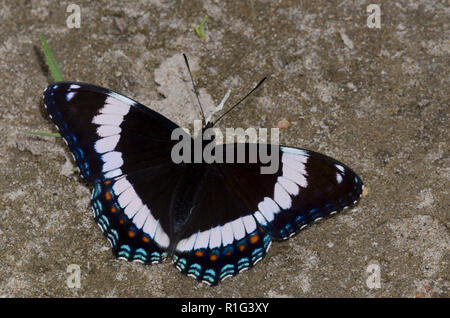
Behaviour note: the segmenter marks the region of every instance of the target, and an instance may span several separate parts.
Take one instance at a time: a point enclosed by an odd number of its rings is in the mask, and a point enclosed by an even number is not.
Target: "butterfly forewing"
[[[84,178],[91,182],[97,182],[122,175],[148,167],[166,162],[170,157],[170,153],[174,143],[171,139],[171,133],[178,126],[163,116],[136,102],[124,96],[103,88],[89,84],[66,82],[51,84],[44,93],[44,102],[50,115],[70,148]]]

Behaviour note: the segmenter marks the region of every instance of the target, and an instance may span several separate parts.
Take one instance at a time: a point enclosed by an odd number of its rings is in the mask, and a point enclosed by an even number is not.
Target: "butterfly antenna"
[[[198,103],[201,111],[202,118],[204,125],[206,122],[204,112],[199,98],[199,94],[193,78],[192,74],[187,57],[183,52],[183,55],[191,80]]]
[[[233,106],[219,117],[214,123],[214,125],[218,123],[222,118],[235,108],[249,96],[265,81],[267,77],[264,77],[249,93],[242,98]]]

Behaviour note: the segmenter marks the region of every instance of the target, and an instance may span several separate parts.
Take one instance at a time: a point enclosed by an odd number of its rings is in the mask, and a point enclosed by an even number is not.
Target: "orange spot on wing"
[[[106,180],[105,182],[104,180],[104,185],[108,185],[111,184],[111,180]]]
[[[122,219],[118,222],[122,225],[124,224],[124,220]]]
[[[250,243],[255,244],[259,241],[259,236],[256,234],[250,237]]]
[[[142,241],[145,243],[149,243],[150,240],[149,239],[147,236],[143,236],[145,237],[142,237]]]
[[[134,233],[131,229],[129,232],[128,230],[128,235],[130,238],[134,238],[136,234],[135,235],[135,231]]]
[[[198,257],[202,257],[203,255],[203,251],[197,250],[195,253],[196,256]]]
[[[105,199],[109,201],[110,200],[112,199],[112,195],[111,195],[110,191],[107,191],[105,194]]]
[[[239,244],[239,249],[241,252],[245,250],[245,246],[246,245],[242,244],[240,246]]]
[[[111,212],[114,213],[118,212],[117,211],[117,208],[114,206],[111,207]]]
[[[218,258],[219,257],[215,254],[213,254],[210,256],[210,260],[212,261],[216,261]]]
[[[232,253],[231,249],[230,251],[229,249],[226,253],[227,256],[230,256]]]

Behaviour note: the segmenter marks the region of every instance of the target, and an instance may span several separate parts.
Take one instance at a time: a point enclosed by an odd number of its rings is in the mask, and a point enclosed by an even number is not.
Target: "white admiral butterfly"
[[[364,188],[361,179],[347,166],[327,156],[308,150],[282,146],[269,146],[278,148],[280,166],[276,174],[260,174],[261,163],[174,163],[171,159],[171,149],[177,141],[171,140],[171,132],[179,126],[160,114],[131,99],[107,89],[95,85],[73,82],[59,82],[49,86],[44,93],[44,102],[50,115],[73,154],[83,177],[94,185],[92,203],[96,221],[111,244],[115,255],[120,258],[145,263],[157,263],[169,255],[179,271],[212,285],[253,266],[265,255],[273,239],[286,239],[313,221],[337,212],[357,202]],[[225,152],[239,144],[217,145]]]

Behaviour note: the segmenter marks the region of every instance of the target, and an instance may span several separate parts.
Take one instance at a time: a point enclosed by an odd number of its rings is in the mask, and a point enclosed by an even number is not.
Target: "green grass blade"
[[[56,62],[53,57],[52,53],[45,39],[42,35],[39,35],[46,59],[48,65],[53,78],[56,82],[63,81],[64,81],[63,75],[62,74]]]
[[[194,26],[195,31],[198,37],[203,40],[205,39],[205,30],[204,26],[207,18],[207,16],[203,16],[205,17],[201,20],[200,25],[198,25]]]
[[[24,131],[24,133],[34,135],[43,136],[56,137],[60,137],[62,136],[58,133],[39,132],[31,131]]]

